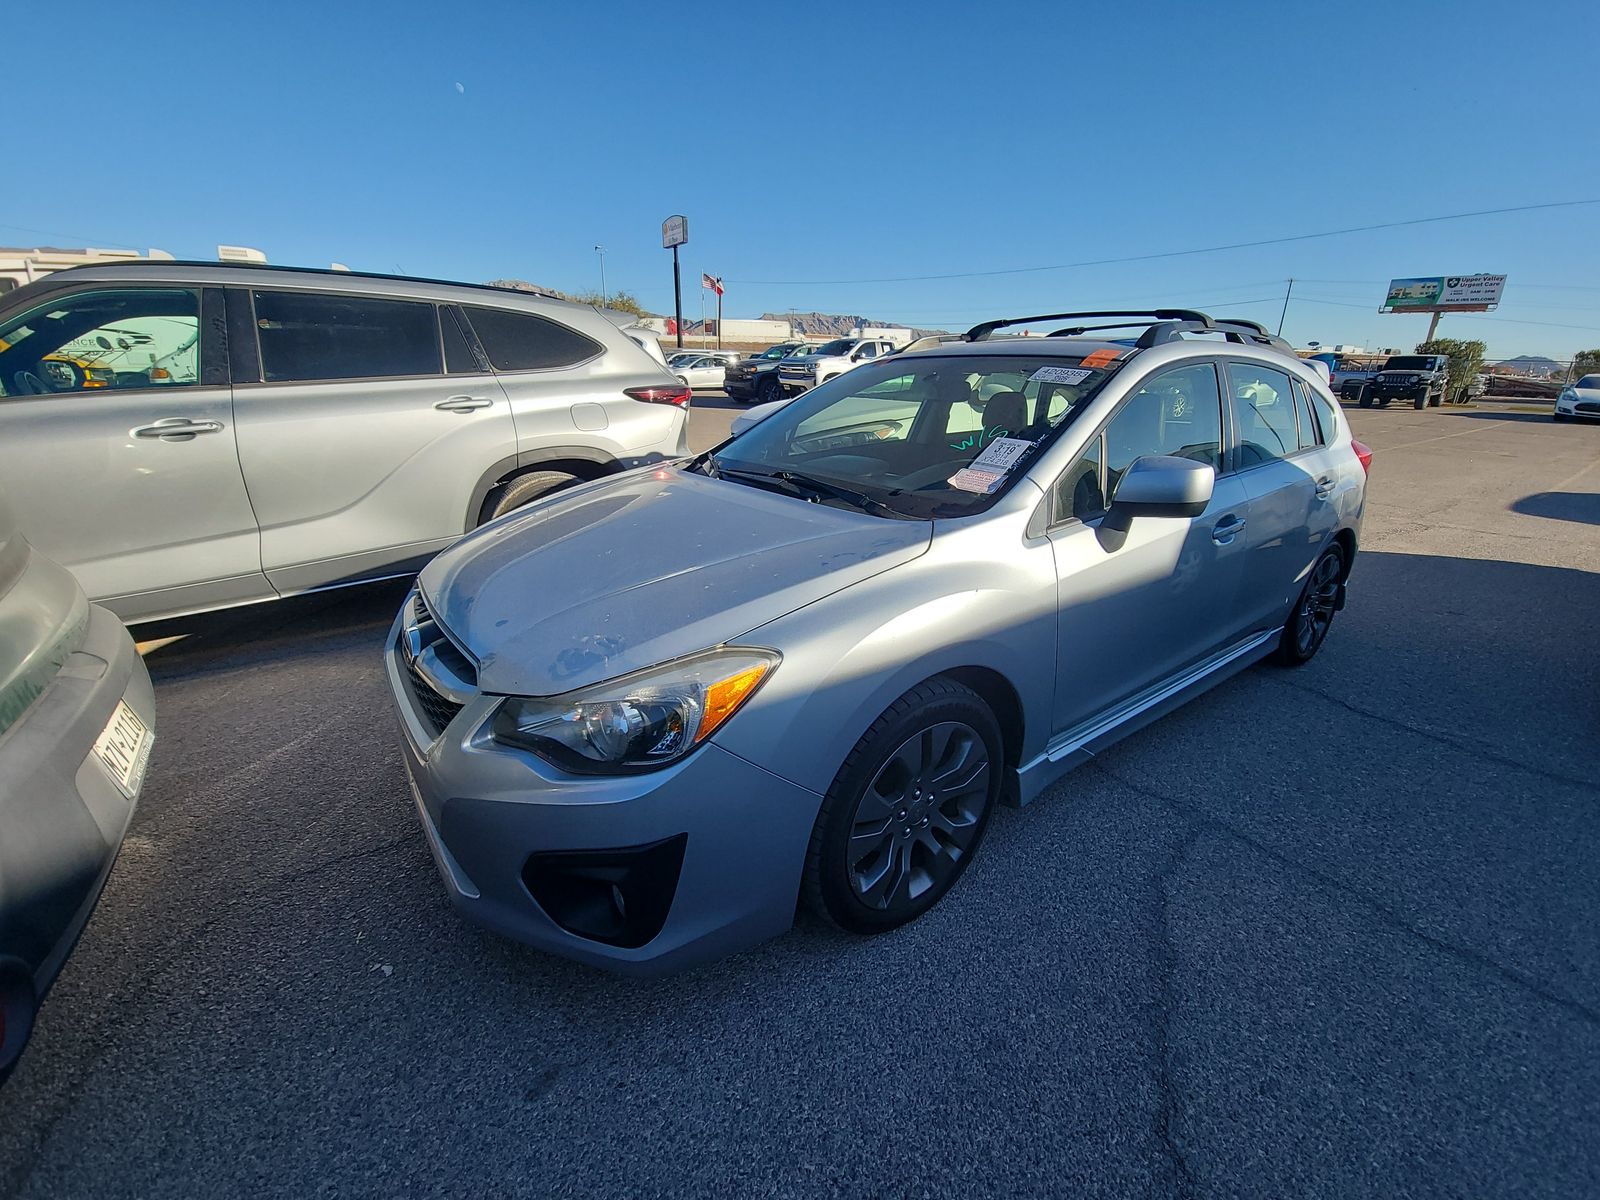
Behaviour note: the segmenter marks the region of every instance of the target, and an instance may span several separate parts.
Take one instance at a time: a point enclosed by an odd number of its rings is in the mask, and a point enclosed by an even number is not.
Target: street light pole
[[[608,295],[605,274],[605,248],[597,243],[594,248],[599,257],[599,261],[602,296],[602,307],[608,307]]]

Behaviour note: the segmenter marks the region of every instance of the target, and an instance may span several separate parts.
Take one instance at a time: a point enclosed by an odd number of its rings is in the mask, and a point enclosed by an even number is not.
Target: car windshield
[[[806,352],[824,356],[844,355],[857,344],[857,339],[836,339]]]
[[[1583,389],[1600,389],[1600,374],[1590,374],[1580,378],[1574,386]]]
[[[786,356],[791,352],[791,348],[779,345],[771,347],[757,355],[753,356],[762,359],[780,359]]]
[[[1396,370],[1419,371],[1431,369],[1433,360],[1427,357],[1417,356],[1397,356],[1389,358],[1384,366],[1384,370]]]
[[[1040,450],[1083,410],[1116,367],[1083,367],[1078,358],[1040,355],[938,355],[899,356],[847,372],[795,400],[694,464],[705,473],[814,500],[840,502],[884,517],[956,517],[984,510],[1020,476]],[[983,475],[992,463],[1004,464],[990,476]]]

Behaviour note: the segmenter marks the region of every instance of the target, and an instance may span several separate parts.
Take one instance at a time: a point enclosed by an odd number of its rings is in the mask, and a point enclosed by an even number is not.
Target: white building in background
[[[170,260],[174,257],[165,251],[152,249],[144,253],[128,250],[86,248],[70,249],[52,247],[18,248],[0,247],[0,295],[53,272],[73,267],[111,262],[145,260]]]
[[[159,260],[171,262],[175,256],[165,251],[153,248],[143,253],[131,250],[88,248],[67,249],[54,247],[14,248],[0,247],[0,295],[51,273],[73,267],[114,262]],[[220,245],[216,248],[218,261],[238,263],[265,264],[268,260],[262,251],[249,247]]]

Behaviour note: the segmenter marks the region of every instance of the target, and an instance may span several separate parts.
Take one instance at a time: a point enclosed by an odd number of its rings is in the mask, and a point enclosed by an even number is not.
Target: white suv
[[[595,308],[504,289],[355,273],[202,263],[138,262],[64,270],[9,294],[0,305],[0,467],[20,522],[39,548],[76,572],[89,596],[128,621],[165,617],[409,573],[467,530],[553,490],[685,453],[689,390]]]

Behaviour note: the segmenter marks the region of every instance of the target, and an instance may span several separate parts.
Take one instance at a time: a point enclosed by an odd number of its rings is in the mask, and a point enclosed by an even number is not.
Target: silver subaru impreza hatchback
[[[1298,665],[1314,656],[1341,606],[1358,542],[1370,452],[1354,439],[1325,382],[1261,327],[1184,310],[1058,314],[978,325],[961,342],[869,363],[788,403],[711,453],[594,482],[500,517],[441,554],[423,572],[394,625],[386,655],[414,797],[431,852],[456,906],[482,924],[549,951],[628,972],[661,972],[722,955],[786,930],[802,901],[844,929],[868,934],[902,925],[941,900],[974,857],[996,804],[1023,805],[1092,754],[1260,658]],[[1008,336],[1001,329],[1064,323],[1049,337]]]

